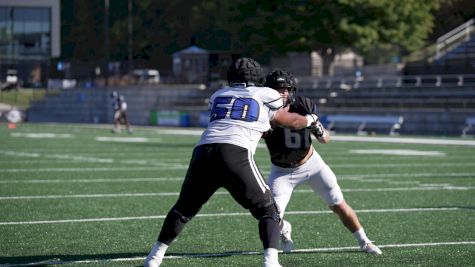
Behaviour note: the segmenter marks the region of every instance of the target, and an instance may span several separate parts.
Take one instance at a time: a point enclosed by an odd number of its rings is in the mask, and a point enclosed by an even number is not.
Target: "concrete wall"
[[[201,109],[206,110],[207,106],[204,101],[205,95],[211,95],[211,93],[199,90],[199,87],[194,85],[184,85],[166,86],[160,85],[158,86],[139,86],[135,87],[78,89],[64,90],[59,95],[49,96],[42,101],[34,103],[31,108],[27,111],[27,120],[33,122],[59,122],[82,123],[113,123],[113,115],[112,100],[110,97],[111,92],[115,91],[124,96],[128,105],[127,114],[132,125],[149,125],[149,117],[151,111],[162,110],[180,110],[184,111]],[[191,105],[179,105],[180,101],[193,99],[194,96],[202,106],[198,107]]]
[[[133,125],[150,125],[150,112],[171,110],[189,112],[190,126],[200,126],[200,113],[207,110],[207,100],[215,90],[202,90],[196,85],[159,85],[157,86],[142,86],[123,88],[102,88],[63,90],[60,95],[47,97],[43,102],[35,103],[28,112],[28,121],[37,122],[103,123],[112,123],[113,112],[110,92],[116,91],[125,96],[128,106],[128,114],[130,121]],[[469,87],[456,89],[442,88],[404,88],[385,90],[377,89],[341,94],[334,100],[329,99],[328,103],[319,105],[319,115],[349,114],[370,115],[396,115],[405,117],[399,133],[413,135],[460,135],[465,125],[465,118],[475,115],[475,88]],[[299,94],[310,97],[318,103],[319,99],[331,93],[333,89],[328,90],[300,88]],[[444,97],[444,106],[432,107],[433,101],[429,96],[440,96]],[[381,94],[390,101],[380,101]],[[422,92],[427,97],[420,97]]]

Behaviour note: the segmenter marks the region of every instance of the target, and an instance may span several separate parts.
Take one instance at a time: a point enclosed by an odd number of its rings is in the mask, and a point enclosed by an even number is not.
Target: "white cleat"
[[[262,266],[263,267],[284,267],[277,261],[269,261],[265,260]]]
[[[291,251],[293,248],[293,241],[291,237],[292,226],[291,225],[288,221],[284,220],[283,221],[283,225],[282,229],[280,233],[281,241],[281,247],[282,251],[286,253],[291,252]]]
[[[382,251],[374,244],[370,241],[361,246],[360,247],[361,250],[369,254],[376,255],[381,255],[382,253]]]
[[[158,267],[161,265],[163,258],[163,256],[158,253],[158,245],[156,242],[152,248],[150,252],[146,258],[144,262],[144,267]]]

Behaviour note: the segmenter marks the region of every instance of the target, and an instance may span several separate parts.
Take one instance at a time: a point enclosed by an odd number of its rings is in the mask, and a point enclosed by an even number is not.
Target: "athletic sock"
[[[270,262],[278,262],[278,250],[274,248],[268,248],[264,250],[264,257],[265,261]]]
[[[169,246],[166,244],[159,241],[157,241],[155,245],[156,247],[155,257],[156,256],[160,258],[163,258]]]
[[[366,243],[370,242],[370,241],[366,235],[366,234],[363,228],[360,228],[360,229],[354,232],[353,234],[357,241],[360,246],[365,244]]]

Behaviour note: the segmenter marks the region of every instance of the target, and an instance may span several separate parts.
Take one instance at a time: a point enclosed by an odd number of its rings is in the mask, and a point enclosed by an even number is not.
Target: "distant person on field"
[[[121,124],[127,125],[126,126],[128,133],[132,133],[132,130],[130,124],[128,120],[126,111],[127,109],[127,104],[125,100],[124,96],[120,95],[115,91],[111,93],[111,98],[113,99],[112,106],[113,104],[114,114],[114,127],[113,132],[118,133],[122,132],[121,131]]]
[[[312,145],[311,133],[315,136],[319,143],[324,144],[330,142],[330,135],[318,119],[315,129],[300,129],[296,130],[283,128],[278,125],[272,123],[272,129],[263,135],[271,157],[271,167],[270,174],[267,180],[274,197],[280,209],[281,225],[281,247],[284,252],[290,252],[293,248],[293,241],[291,237],[291,224],[283,219],[285,210],[296,186],[307,184],[324,200],[329,207],[339,218],[343,224],[355,237],[361,250],[370,254],[382,254],[381,250],[368,238],[354,210],[346,203],[334,173],[317,152]],[[277,69],[266,76],[266,86],[277,90],[284,100],[284,104],[289,108],[289,112],[304,115],[309,113],[316,114],[316,105],[310,98],[295,96],[297,90],[294,76],[288,72]]]

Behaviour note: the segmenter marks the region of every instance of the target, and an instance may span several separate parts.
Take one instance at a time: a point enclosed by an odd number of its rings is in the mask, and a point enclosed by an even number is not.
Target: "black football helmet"
[[[231,63],[228,69],[227,74],[227,80],[230,85],[235,84],[245,84],[247,88],[247,86],[263,86],[265,82],[265,75],[259,63],[251,58],[239,58]]]
[[[293,75],[289,72],[280,69],[276,69],[266,76],[266,79],[265,86],[268,87],[275,89],[283,88],[287,88],[289,92],[289,98],[287,101],[288,104],[291,104],[295,102],[296,92],[297,90],[296,85],[296,81]]]

